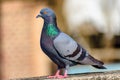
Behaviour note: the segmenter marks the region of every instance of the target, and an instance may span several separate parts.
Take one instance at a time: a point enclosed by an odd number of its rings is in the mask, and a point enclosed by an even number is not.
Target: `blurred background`
[[[103,61],[107,67],[108,69],[106,70],[120,70],[119,65],[120,67],[120,0],[0,0],[0,79],[4,79],[2,80],[13,78],[26,77],[30,77],[41,76],[50,75],[54,73],[56,69],[56,65],[44,54],[40,48],[39,43],[41,30],[43,25],[43,19],[39,18],[40,19],[36,19],[36,16],[42,8],[47,7],[48,7],[52,8],[55,12],[57,16],[57,20],[59,28],[64,32],[70,35],[84,47],[88,50],[88,52],[96,58]],[[84,66],[77,66],[70,68],[69,73],[81,72],[85,72],[96,71],[99,71],[97,70],[89,66],[90,67]]]

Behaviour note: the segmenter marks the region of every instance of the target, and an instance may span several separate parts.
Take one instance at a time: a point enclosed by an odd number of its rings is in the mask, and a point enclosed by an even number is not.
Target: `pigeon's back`
[[[72,54],[76,49],[78,45],[77,44],[73,39],[66,34],[65,33],[61,33],[58,35],[59,36],[55,38],[53,42],[54,45],[57,50],[62,56],[66,56]]]

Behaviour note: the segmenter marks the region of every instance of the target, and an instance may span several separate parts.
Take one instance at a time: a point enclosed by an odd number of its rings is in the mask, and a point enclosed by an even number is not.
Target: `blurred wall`
[[[2,61],[1,50],[1,30],[0,33],[0,80],[2,76],[1,69],[2,71],[1,66]],[[1,0],[0,1],[0,31],[1,29]]]

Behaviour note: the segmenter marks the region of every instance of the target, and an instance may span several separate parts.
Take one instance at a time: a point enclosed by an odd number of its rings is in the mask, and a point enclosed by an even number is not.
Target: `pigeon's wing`
[[[61,56],[67,59],[77,62],[83,59],[84,59],[85,55],[86,57],[86,52],[83,53],[83,48],[75,41],[69,36],[68,35],[64,33],[60,33],[54,40],[53,43],[55,48]]]
[[[103,64],[104,63],[94,58],[89,54],[88,53],[85,49],[81,47],[78,43],[71,38],[71,37],[64,33],[60,33],[54,40],[53,42],[54,46],[58,53],[58,54],[64,58],[78,63],[83,64],[96,65],[94,67],[100,68],[104,68],[104,66],[102,66]]]

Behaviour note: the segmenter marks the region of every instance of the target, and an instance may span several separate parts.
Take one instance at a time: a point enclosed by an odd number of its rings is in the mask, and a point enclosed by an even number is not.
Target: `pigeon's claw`
[[[60,75],[60,70],[58,70],[54,76],[49,76],[46,78],[59,78],[57,79],[66,78],[68,77],[67,72],[66,70],[64,74],[65,75]]]

